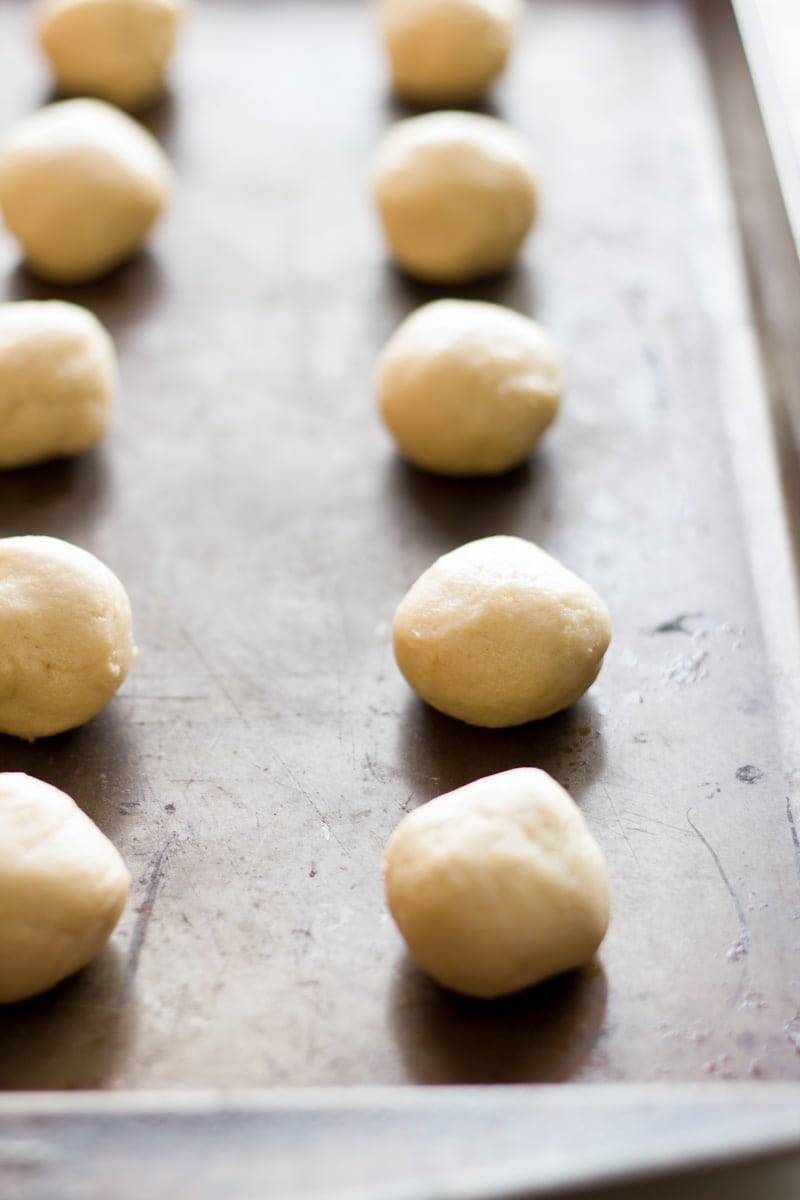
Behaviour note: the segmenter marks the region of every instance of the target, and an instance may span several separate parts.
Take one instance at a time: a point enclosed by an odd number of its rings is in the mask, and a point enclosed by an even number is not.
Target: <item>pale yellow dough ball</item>
[[[559,354],[546,332],[532,320],[501,306],[477,301],[441,300],[422,306],[404,321],[387,344],[379,360],[377,386],[381,416],[405,458],[422,469],[450,475],[483,475],[504,472],[522,461],[556,415],[562,391],[562,372]]]
[[[117,850],[67,794],[26,774],[0,773],[0,1003],[14,1003],[46,991],[90,962],[106,944],[124,908],[130,889],[130,876]]]
[[[170,167],[158,143],[143,127],[117,109],[98,100],[79,99],[50,105],[20,120],[0,145],[0,207],[6,225],[22,246],[28,268],[46,279],[69,284],[98,278],[130,257],[141,247],[166,202],[171,179]]]
[[[521,768],[479,780],[430,801],[404,818],[389,839],[383,860],[387,903],[414,961],[439,984],[472,997],[491,998],[507,995],[589,962],[603,939],[609,922],[610,890],[604,856],[569,794],[541,769]]]
[[[445,111],[409,118],[392,127],[378,150],[373,169],[373,193],[390,252],[397,265],[413,276],[435,283],[461,283],[504,270],[512,263],[534,221],[537,209],[537,183],[533,159],[525,141],[503,122],[479,114]]]
[[[379,0],[378,16],[389,60],[394,93],[404,99],[420,105],[457,105],[477,100],[504,69],[514,42],[523,11],[521,0]]]
[[[406,680],[418,695],[437,710],[475,726],[506,727],[544,718],[573,704],[590,686],[598,675],[611,635],[610,618],[604,603],[590,586],[533,543],[517,537],[495,536],[468,543],[438,559],[413,585],[397,609],[393,624],[393,642],[396,661]]]
[[[95,96],[130,110],[136,110],[155,100],[163,90],[168,63],[176,42],[185,8],[184,0],[43,0],[38,4],[36,18],[39,41],[49,61],[59,90],[66,94]]]
[[[125,679],[135,654],[130,605],[124,588],[112,571],[88,552],[57,538],[31,536],[0,539],[0,732],[31,740],[79,726],[98,713],[112,698]]]
[[[0,468],[13,468],[60,456],[77,454],[96,444],[105,430],[116,393],[117,371],[113,342],[94,314],[77,305],[55,301],[0,304]]]

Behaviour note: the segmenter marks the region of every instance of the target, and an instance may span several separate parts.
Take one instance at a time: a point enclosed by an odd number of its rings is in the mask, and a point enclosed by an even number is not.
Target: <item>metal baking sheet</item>
[[[0,1013],[0,1086],[6,1089],[111,1089],[588,1081],[660,1082],[800,1078],[800,815],[794,807],[793,674],[798,666],[793,568],[764,385],[708,58],[708,29],[732,20],[726,4],[705,5],[702,23],[683,0],[537,0],[523,44],[489,108],[528,136],[539,154],[544,200],[541,224],[512,274],[460,293],[506,303],[541,320],[565,346],[570,384],[561,419],[525,467],[497,480],[457,482],[419,474],[399,462],[375,415],[372,373],[379,348],[402,316],[439,292],[413,284],[388,267],[366,194],[370,155],[395,117],[367,7],[358,0],[197,0],[168,100],[146,119],[176,165],[175,199],[148,252],[98,285],[58,291],[27,276],[10,241],[0,240],[0,276],[5,299],[60,295],[91,306],[115,335],[124,388],[111,435],[97,453],[0,477],[0,534],[57,534],[92,550],[115,569],[131,592],[140,655],[127,685],[105,713],[81,730],[32,745],[0,739],[1,768],[30,771],[71,792],[121,849],[134,874],[133,900],[111,946],[94,965],[47,996]],[[613,926],[594,966],[497,1005],[471,1003],[435,989],[410,965],[384,909],[379,865],[384,841],[404,813],[438,793],[488,773],[527,763],[546,768],[571,790],[608,855],[614,890]],[[596,585],[613,612],[615,639],[597,686],[568,714],[510,732],[477,731],[433,713],[411,696],[392,663],[388,632],[395,603],[433,558],[466,540],[502,531],[535,539]],[[0,0],[0,122],[5,126],[46,99],[47,80],[30,42],[28,4]]]

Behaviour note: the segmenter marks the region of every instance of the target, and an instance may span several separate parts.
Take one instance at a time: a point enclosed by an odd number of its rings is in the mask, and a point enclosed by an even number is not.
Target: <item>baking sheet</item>
[[[13,245],[0,241],[0,267],[6,299],[60,295],[89,305],[113,331],[121,358],[124,391],[110,438],[90,456],[0,476],[0,534],[53,533],[91,549],[114,568],[131,592],[140,657],[119,698],[87,728],[33,745],[0,739],[1,768],[30,771],[71,792],[121,849],[135,877],[131,904],[109,950],[88,970],[41,999],[0,1013],[2,1088],[111,1088],[572,1081],[662,1081],[800,1077],[800,874],[787,685],[795,668],[796,625],[765,405],[702,29],[682,0],[537,0],[521,51],[491,104],[538,148],[544,192],[542,223],[512,275],[459,293],[503,302],[539,318],[564,344],[571,382],[561,418],[527,466],[495,481],[446,481],[416,473],[398,461],[375,416],[372,377],[379,347],[406,312],[440,292],[408,282],[387,266],[365,190],[370,154],[400,109],[390,101],[366,6],[358,0],[198,0],[169,99],[147,119],[177,168],[174,202],[149,251],[100,285],[58,291],[34,282],[17,265]],[[614,922],[595,966],[494,1006],[470,1003],[435,989],[410,966],[383,906],[379,866],[383,843],[405,810],[477,776],[528,763],[549,769],[574,795],[607,853],[614,886]],[[431,712],[410,695],[392,663],[388,631],[395,603],[432,559],[468,539],[501,532],[533,538],[595,584],[613,612],[615,639],[597,686],[570,713],[511,732],[475,731]],[[46,77],[28,42],[28,5],[0,0],[0,119],[4,126],[45,99]]]

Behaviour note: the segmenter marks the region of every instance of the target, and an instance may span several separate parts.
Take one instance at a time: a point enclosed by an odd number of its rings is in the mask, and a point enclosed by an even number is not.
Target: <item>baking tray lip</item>
[[[437,1116],[454,1119],[468,1111],[532,1120],[532,1136],[515,1157],[467,1168],[449,1162],[430,1171],[376,1185],[324,1185],[308,1193],[316,1198],[371,1197],[375,1200],[421,1200],[425,1195],[462,1200],[496,1200],[592,1192],[605,1187],[674,1178],[731,1167],[789,1162],[793,1170],[800,1161],[800,1083],[713,1082],[688,1084],[614,1084],[447,1086],[152,1090],[103,1093],[18,1092],[0,1095],[0,1149],[13,1149],[14,1120],[33,1123],[37,1135],[47,1137],[47,1118],[56,1120],[57,1132],[69,1138],[68,1126],[75,1122],[103,1127],[103,1140],[125,1137],[125,1130],[148,1118],[203,1130],[202,1138],[192,1137],[192,1145],[205,1147],[203,1153],[227,1152],[224,1127],[215,1139],[212,1122],[231,1117],[264,1122],[264,1129],[326,1119],[337,1134],[337,1142],[351,1140],[354,1151],[363,1135],[363,1116],[418,1116],[434,1134]],[[582,1110],[604,1115],[617,1135],[574,1154],[574,1117]],[[561,1146],[537,1140],[536,1112],[569,1114]],[[688,1109],[697,1115],[691,1128],[671,1126],[669,1114]],[[261,1166],[268,1166],[270,1150],[265,1147]],[[631,1122],[640,1127],[632,1138]]]

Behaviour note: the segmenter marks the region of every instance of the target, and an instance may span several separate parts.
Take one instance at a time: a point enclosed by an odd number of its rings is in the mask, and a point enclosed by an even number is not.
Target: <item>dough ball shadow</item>
[[[91,533],[97,522],[105,513],[111,500],[112,482],[106,450],[102,444],[89,451],[74,457],[57,459],[44,463],[0,472],[0,536],[22,536],[34,533],[45,533],[81,544]]]
[[[137,121],[149,131],[172,159],[177,133],[179,106],[173,88],[168,83],[159,96],[145,109],[133,115]]]
[[[0,1007],[0,1090],[43,1090],[95,1089],[112,1082],[115,1069],[124,1062],[126,1049],[134,1039],[137,1021],[135,1004],[124,995],[126,962],[120,949],[111,942],[86,968],[43,995],[18,1004]]]
[[[124,711],[125,697],[116,697],[108,707],[86,724],[76,729],[31,743],[18,738],[0,735],[0,759],[3,771],[23,772],[65,791],[113,842],[115,830],[146,800],[142,787],[139,758]]]
[[[393,123],[411,117],[431,112],[454,109],[491,117],[498,120],[507,120],[503,110],[489,90],[483,97],[470,102],[451,103],[436,103],[424,105],[405,100],[390,89],[384,95],[384,109],[387,119]]]
[[[141,316],[151,314],[166,289],[165,277],[158,259],[151,250],[145,248],[130,259],[96,281],[75,285],[50,283],[32,274],[23,264],[19,264],[11,273],[7,281],[3,299],[13,301],[58,299],[83,306],[94,312],[112,335],[118,350],[124,343],[126,335],[137,323]]]
[[[424,472],[409,465],[398,454],[389,462],[384,485],[389,508],[402,528],[410,530],[418,544],[428,546],[434,556],[461,544],[495,534],[514,534],[544,543],[556,501],[558,478],[547,447],[535,449],[521,465],[501,475],[486,477],[449,477]]]
[[[495,730],[472,727],[441,714],[411,695],[399,726],[397,762],[407,785],[421,802],[487,775],[525,766],[538,767],[548,772],[578,800],[602,769],[604,758],[602,718],[591,696],[585,696],[569,709],[546,720],[512,728]]]
[[[437,285],[423,282],[414,278],[388,262],[384,264],[377,289],[376,308],[382,320],[388,317],[389,321],[385,334],[387,338],[396,326],[415,309],[426,303],[443,298],[487,301],[513,309],[529,317],[535,317],[537,305],[537,290],[533,270],[525,258],[523,254],[504,272],[463,285]]]
[[[390,1027],[412,1081],[425,1084],[497,1084],[555,1082],[575,1077],[601,1034],[606,1009],[607,987],[604,971],[597,961],[580,970],[568,973],[511,997],[490,1001],[472,1000],[436,986],[406,956],[397,967],[390,994]]]

